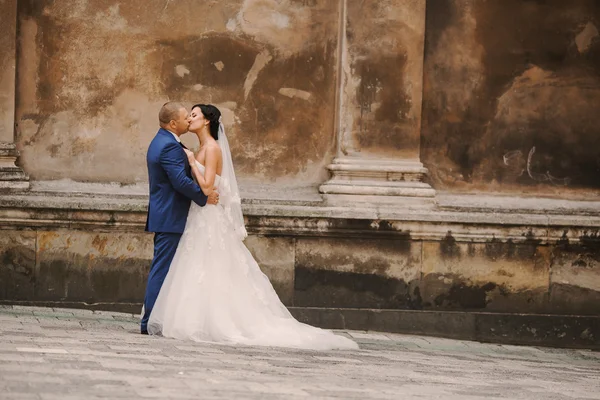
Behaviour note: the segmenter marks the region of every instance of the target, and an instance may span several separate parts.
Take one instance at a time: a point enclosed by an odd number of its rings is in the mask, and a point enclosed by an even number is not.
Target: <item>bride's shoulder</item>
[[[208,143],[206,147],[206,154],[211,156],[212,157],[221,157],[221,150],[219,144],[215,142],[213,143]]]
[[[218,142],[214,141],[214,142],[207,144],[207,151],[214,152],[216,153],[217,151],[220,152],[221,150],[220,146],[219,146]]]

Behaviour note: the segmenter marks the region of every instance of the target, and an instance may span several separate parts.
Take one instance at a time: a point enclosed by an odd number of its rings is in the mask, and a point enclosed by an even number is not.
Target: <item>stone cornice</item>
[[[553,243],[566,239],[577,241],[581,238],[597,239],[600,226],[599,202],[574,202],[558,201],[562,206],[557,208],[551,200],[546,200],[547,210],[536,201],[537,207],[526,208],[528,202],[513,198],[484,198],[486,207],[464,196],[452,195],[445,200],[442,195],[440,203],[436,209],[368,207],[332,207],[314,203],[296,203],[292,201],[247,200],[244,204],[244,211],[250,233],[281,236],[298,236],[381,237],[417,240],[454,240],[462,242],[483,242],[495,240],[542,244]],[[0,229],[56,229],[60,228],[108,231],[140,231],[144,229],[147,209],[147,197],[140,195],[103,194],[31,192],[20,194],[7,194],[0,196]],[[495,200],[499,208],[492,208]]]

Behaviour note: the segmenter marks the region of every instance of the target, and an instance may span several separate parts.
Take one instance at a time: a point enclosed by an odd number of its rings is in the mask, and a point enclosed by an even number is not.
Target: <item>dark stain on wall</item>
[[[74,107],[76,104],[70,104],[64,99],[57,96],[65,78],[64,73],[65,69],[60,58],[56,56],[61,46],[68,44],[61,40],[69,33],[64,25],[59,24],[50,16],[43,12],[44,8],[53,4],[53,0],[27,0],[18,2],[18,17],[21,21],[26,20],[34,20],[38,26],[35,42],[39,52],[40,59],[38,66],[37,81],[37,91],[39,111],[44,119],[50,114]],[[21,58],[27,56],[20,53]],[[22,22],[17,26],[21,27]],[[20,31],[16,33],[20,36]]]
[[[360,109],[360,117],[358,121],[359,129],[357,136],[361,148],[372,147],[399,149],[415,146],[413,135],[406,132],[411,129],[406,125],[406,119],[411,107],[411,102],[404,89],[405,85],[403,78],[407,60],[405,53],[394,56],[373,58],[368,57],[357,62],[354,67],[360,79],[360,84],[357,90],[357,98]],[[378,103],[377,109],[374,108],[374,103]]]
[[[493,238],[485,243],[485,247],[484,254],[492,261],[496,261],[501,259],[512,260],[519,260],[527,262],[536,258],[537,256],[537,248],[541,242],[541,240],[532,237],[533,233],[529,232],[525,234],[525,240],[517,243],[510,239],[504,242],[495,238]]]
[[[456,240],[452,235],[452,231],[448,231],[446,235],[442,240],[439,247],[442,257],[457,258],[461,256],[461,248],[457,245]]]
[[[596,150],[600,145],[600,129],[595,118],[600,104],[600,40],[593,30],[600,28],[600,3],[588,0],[563,1],[505,0],[476,1],[468,0],[441,0],[428,3],[426,38],[422,157],[430,171],[432,180],[439,186],[464,189],[501,184],[506,191],[523,186],[534,187],[536,191],[561,191],[571,189],[600,187],[600,155]],[[580,46],[576,40],[580,34],[589,36],[588,47]],[[469,16],[476,20],[475,29],[467,21]],[[466,53],[469,62],[459,62]],[[588,24],[591,33],[582,33]],[[453,35],[454,40],[443,39]]]
[[[488,305],[487,293],[496,288],[496,284],[491,282],[481,286],[473,286],[462,283],[452,285],[447,293],[437,296],[434,301],[435,308],[450,308],[473,309],[483,309]]]
[[[600,261],[600,231],[596,230],[585,230],[578,236],[579,241],[571,242],[568,237],[568,231],[565,230],[561,239],[557,241],[557,245],[555,248],[557,252],[567,253],[575,255],[584,255],[596,261]]]
[[[17,300],[28,300],[33,298],[34,287],[35,283],[35,252],[33,248],[29,248],[25,246],[11,246],[4,249],[0,252],[0,299]]]
[[[53,4],[55,0],[20,0],[16,3],[18,3],[19,10],[19,14],[25,17],[34,18],[38,18],[42,16],[44,8]]]
[[[594,253],[597,258],[600,253],[600,231],[596,230],[589,231],[584,231],[582,235],[578,237],[582,248]]]
[[[506,285],[495,282],[483,282],[475,283],[458,274],[449,273],[445,274],[431,273],[423,276],[419,286],[423,297],[422,304],[423,309],[432,310],[483,310],[491,312],[515,312],[519,313],[530,312],[555,313],[549,305],[547,289],[535,289],[515,290]],[[499,275],[504,274],[501,269]]]
[[[284,58],[275,57],[259,74],[253,88],[238,115],[240,120],[240,140],[232,146],[232,152],[237,153],[244,172],[255,173],[259,172],[271,177],[296,174],[304,170],[309,162],[319,162],[332,149],[333,125],[331,117],[334,113],[335,94],[334,89],[335,42],[327,41],[309,50]],[[284,96],[280,91],[283,87],[298,90],[311,94],[308,99]]]
[[[327,270],[316,270],[311,268],[295,267],[295,284],[294,305],[306,307],[379,308],[397,308],[420,309],[422,299],[416,281],[406,282],[400,279],[391,278],[371,273],[342,272]]]
[[[234,101],[237,105],[235,112],[238,122],[233,128],[231,144],[237,167],[241,174],[263,174],[270,177],[300,173],[309,162],[321,160],[331,147],[332,124],[330,117],[333,112],[334,89],[332,83],[335,77],[333,72],[335,43],[330,41],[306,51],[285,57],[276,56],[276,50],[243,36],[219,35],[198,37],[189,37],[183,40],[161,41],[157,43],[161,51],[156,55],[165,61],[154,63],[161,68],[160,74],[165,85],[165,91],[174,97],[187,98],[194,102],[222,103]],[[274,57],[258,74],[246,99],[244,84],[258,54],[266,50]],[[283,87],[310,93],[309,99],[284,96],[280,91]],[[175,75],[175,68],[179,65],[185,66],[187,70],[183,76]],[[197,83],[204,87],[195,93],[190,90]],[[221,70],[215,66],[218,62],[223,64]]]
[[[251,26],[261,21],[248,21],[250,29],[240,22],[235,30],[217,33],[215,29],[203,29],[201,18],[196,34],[186,26],[166,30],[164,21],[144,25],[135,6],[116,1],[80,4],[81,18],[74,16],[68,2],[26,0],[19,3],[20,41],[18,64],[21,101],[16,102],[19,124],[18,141],[23,151],[21,159],[33,178],[54,179],[67,176],[77,180],[138,182],[143,179],[143,155],[150,122],[155,120],[150,111],[166,99],[217,104],[227,108],[226,121],[237,170],[241,179],[249,176],[263,180],[287,177],[290,183],[315,184],[326,179],[325,165],[335,149],[334,128],[337,30],[331,23],[337,20],[337,5],[326,1],[301,3],[306,9],[294,9],[297,27],[282,31],[282,37],[272,37],[278,30],[253,35]],[[128,171],[73,172],[73,158],[90,153],[102,158],[115,157],[118,163],[128,156],[110,149],[120,140],[133,147],[136,165]],[[219,10],[235,21],[240,12],[251,12],[252,8],[265,6],[233,2],[219,5]],[[264,62],[247,93],[249,74],[260,53]],[[179,5],[162,11],[166,20],[186,7]],[[49,133],[65,126],[69,127],[60,139],[51,137]],[[93,127],[92,139],[77,142],[76,136],[84,136]],[[110,17],[123,26],[112,30]],[[49,157],[35,158],[30,155],[39,151]],[[126,140],[114,132],[122,130],[127,133]],[[297,36],[305,37],[304,43],[298,43]],[[187,18],[194,19],[199,17],[192,12]],[[159,2],[148,4],[149,8],[157,7]],[[90,49],[80,57],[81,49]],[[287,39],[291,49],[285,49]]]
[[[37,283],[35,289],[36,300],[57,301],[63,300],[72,301],[81,301],[90,303],[99,302],[139,302],[143,297],[149,265],[148,261],[129,258],[122,258],[116,259],[108,257],[93,258],[72,254],[67,257],[63,257],[59,255],[48,256],[40,261]]]
[[[550,289],[550,313],[559,314],[600,315],[600,291],[597,291],[579,286],[560,283],[552,283]]]
[[[550,299],[551,313],[575,313],[587,315],[600,315],[600,291],[580,286],[570,280],[581,276],[596,279],[597,272],[600,267],[600,237],[597,230],[583,231],[576,241],[568,241],[568,231],[564,232],[563,236],[552,250],[552,269],[561,274],[559,279],[552,279],[550,287]]]
[[[242,87],[247,74],[254,62],[255,57],[260,51],[256,43],[229,35],[215,34],[217,35],[179,38],[175,40],[160,40],[155,44],[158,51],[156,56],[161,58],[163,62],[157,62],[155,66],[160,67],[161,82],[165,84],[165,91],[175,98],[180,97],[192,86],[196,84],[211,87],[217,87],[223,90]],[[177,65],[184,65],[188,71],[182,76],[176,75],[175,70]],[[227,100],[243,102],[243,92],[233,91],[238,95],[234,98],[228,97]],[[215,64],[223,62],[223,67],[220,71]],[[202,91],[198,92],[198,101],[202,101]],[[214,98],[213,102],[223,101]],[[203,102],[209,102],[205,98]]]
[[[404,21],[409,18],[419,18],[418,13],[411,15],[416,9],[422,9],[419,5],[402,3],[387,0],[374,2],[355,1],[348,3],[346,31],[347,49],[350,71],[349,79],[358,83],[357,87],[347,82],[350,100],[344,113],[351,115],[353,136],[356,149],[368,150],[377,153],[404,151],[410,153],[418,149],[419,145],[418,131],[420,111],[415,109],[413,85],[420,86],[420,82],[411,82],[416,76],[414,69],[407,68],[416,62],[408,57],[421,51],[420,32],[413,32],[412,29],[419,29]]]

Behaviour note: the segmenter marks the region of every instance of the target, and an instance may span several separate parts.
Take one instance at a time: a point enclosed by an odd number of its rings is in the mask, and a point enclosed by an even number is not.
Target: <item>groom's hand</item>
[[[207,202],[208,204],[217,205],[219,200],[219,195],[215,187],[214,190],[210,195],[209,193]]]

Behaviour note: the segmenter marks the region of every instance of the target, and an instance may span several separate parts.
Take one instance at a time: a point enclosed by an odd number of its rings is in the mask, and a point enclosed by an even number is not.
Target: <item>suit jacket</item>
[[[191,169],[188,162],[187,157],[180,144],[169,131],[161,128],[150,144],[147,153],[147,164],[149,179],[149,202],[146,226],[146,231],[153,232],[183,233],[191,202],[192,201],[203,207],[207,201],[207,197],[196,183],[191,178]]]

